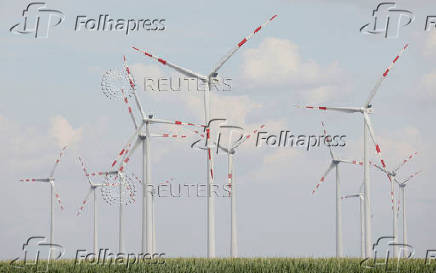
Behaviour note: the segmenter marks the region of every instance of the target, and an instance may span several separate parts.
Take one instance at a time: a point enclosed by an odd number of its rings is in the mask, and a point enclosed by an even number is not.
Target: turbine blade
[[[136,141],[131,149],[127,151],[122,161],[119,163],[120,165],[121,166],[117,167],[118,171],[122,172],[124,170],[124,166],[129,162],[130,158],[133,153],[137,148],[142,141],[140,137],[139,136],[136,140]]]
[[[316,191],[317,191],[319,187],[325,180],[325,178],[332,169],[333,169],[335,165],[336,164],[332,161],[329,166],[325,173],[324,174],[321,178],[320,181],[315,187],[312,192],[313,195]]]
[[[128,111],[134,125],[135,129],[139,128],[138,127],[136,120],[133,114],[133,112],[128,100],[127,95],[126,97],[125,93],[123,89],[121,89],[122,97],[123,95],[123,100],[126,105],[128,109]]]
[[[376,151],[380,161],[382,165],[383,171],[387,176],[389,180],[390,183],[394,183],[393,182],[389,173],[386,168],[386,165],[384,160],[383,159],[380,147],[375,138],[374,130],[373,130],[370,119],[369,115],[365,112],[363,112],[365,123],[369,130],[371,138],[375,146]],[[393,210],[395,205],[394,202],[394,193],[391,189],[391,196],[392,208]]]
[[[386,170],[382,167],[375,163],[371,161],[369,161],[369,164],[374,167],[378,169],[380,171],[386,174],[387,174]]]
[[[363,162],[362,161],[352,160],[348,160],[340,159],[337,161],[345,163],[350,164],[356,165],[363,166]]]
[[[78,209],[77,216],[80,216],[83,212],[88,203],[88,201],[93,190],[93,188],[90,188],[87,194],[81,204],[80,208]]]
[[[58,205],[63,212],[64,208],[64,207],[60,197],[59,193],[57,193],[56,188],[54,183],[52,182],[53,189],[55,194],[55,197],[57,201],[57,202]]]
[[[351,194],[347,195],[344,195],[340,198],[342,199],[355,198],[359,198],[360,196],[360,194]]]
[[[417,171],[419,172],[416,172],[411,175],[404,180],[403,180],[402,184],[405,184],[406,183],[419,174],[423,172],[421,171]]]
[[[251,33],[246,37],[243,39],[232,49],[223,57],[213,69],[211,73],[209,74],[211,75],[218,72],[219,69],[223,66],[225,62],[227,62],[229,58],[233,56],[239,49],[258,32],[273,20],[278,16],[274,15],[263,24],[259,26]]]
[[[263,124],[261,125],[257,128],[253,130],[251,134],[245,134],[243,138],[242,138],[234,144],[233,149],[235,149],[241,145],[243,143],[248,140],[251,136],[256,134],[259,130],[263,129],[266,125]]]
[[[158,123],[169,124],[178,125],[189,126],[205,128],[206,126],[207,125],[192,123],[188,122],[184,122],[176,120],[176,121],[171,120],[167,120],[159,119],[151,118],[153,119],[144,119],[152,123]]]
[[[135,50],[142,53],[146,56],[152,58],[156,60],[163,65],[169,66],[170,67],[182,74],[189,77],[197,78],[206,81],[209,79],[207,77],[183,67],[176,65],[150,53],[135,47],[131,47]]]
[[[90,175],[87,170],[84,160],[81,156],[78,156],[78,158],[80,162],[82,169],[84,173],[87,178],[90,185],[94,185],[93,184],[91,180]]]
[[[47,178],[39,179],[41,178],[24,178],[26,179],[21,179],[18,181],[23,182],[48,182],[51,181]]]
[[[323,129],[324,137],[328,136],[327,135],[327,131],[326,128],[325,123],[324,121],[321,122]],[[330,153],[331,159],[335,159],[335,158],[331,145],[328,146]],[[328,141],[331,142],[332,142],[332,140]]]
[[[112,162],[111,166],[110,171],[113,171],[115,166],[121,161],[125,158],[125,156],[131,147],[132,146],[132,142],[137,140],[144,124],[142,124],[129,138],[126,144],[123,146],[116,159]]]
[[[138,96],[136,92],[136,87],[134,79],[126,60],[126,58],[124,55],[123,58],[125,70],[126,71],[130,86],[134,95],[135,101],[142,118],[143,119],[145,119],[145,114],[144,112]]]
[[[367,100],[365,103],[365,108],[367,108],[370,104],[372,100],[376,94],[381,84],[388,75],[391,70],[395,64],[404,52],[408,47],[408,44],[406,44],[401,50],[397,56],[394,59],[390,65],[385,71],[380,78],[379,78],[374,87],[371,91]]]
[[[189,136],[185,135],[170,133],[162,133],[160,134],[151,134],[151,137],[155,137],[170,138],[179,138],[181,139],[186,138]]]
[[[410,160],[416,155],[419,153],[415,152],[411,154],[410,154],[407,159],[405,159],[393,170],[396,172]]]
[[[349,113],[361,112],[361,110],[360,108],[350,107],[336,107],[318,106],[314,106],[304,105],[306,106],[295,105],[295,107],[300,108],[310,109],[317,110],[328,111],[336,111],[340,112]]]
[[[50,177],[54,177],[53,176],[58,165],[63,155],[65,150],[66,150],[67,146],[64,146],[58,156],[57,160],[56,160],[54,165],[50,173]]]

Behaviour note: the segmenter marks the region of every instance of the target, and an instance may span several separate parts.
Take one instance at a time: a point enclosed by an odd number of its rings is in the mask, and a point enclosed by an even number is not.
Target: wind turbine
[[[89,173],[88,173],[84,160],[79,156],[78,158],[81,164],[82,169],[87,179],[90,186],[90,188],[81,205],[77,213],[77,216],[80,216],[83,212],[86,206],[91,195],[93,196],[93,243],[94,253],[98,253],[99,248],[98,247],[98,241],[97,212],[97,197],[96,190],[104,185],[102,184],[98,184],[93,182],[91,178],[96,176],[99,175],[99,176],[108,174],[107,172]]]
[[[269,23],[277,17],[275,14],[262,25],[258,27],[246,37],[244,38],[219,61],[207,76],[192,71],[186,68],[179,66],[148,52],[139,49],[135,47],[131,47],[135,50],[142,53],[146,56],[154,59],[160,63],[169,67],[186,76],[198,79],[206,83],[204,94],[204,104],[205,124],[209,124],[210,120],[210,104],[209,93],[211,86],[217,79],[219,69],[249,40],[258,32]],[[208,238],[207,257],[215,257],[215,202],[214,195],[209,192],[207,202],[207,214],[208,220],[207,224],[208,232]],[[213,173],[213,160],[211,151],[212,147],[212,143],[205,141],[208,145],[206,150],[207,162],[207,175],[208,185],[213,185],[214,174]],[[210,135],[210,129],[208,129],[206,134]]]
[[[236,199],[236,188],[237,188],[234,176],[233,158],[236,153],[238,147],[249,139],[251,136],[250,134],[242,133],[235,141],[233,138],[233,129],[239,130],[243,132],[243,128],[238,126],[226,125],[222,125],[219,129],[230,129],[228,137],[228,145],[227,147],[220,145],[221,134],[219,134],[218,140],[215,144],[218,150],[221,150],[227,154],[228,166],[228,183],[231,188],[231,252],[231,257],[235,258],[238,257],[237,229]],[[266,126],[261,124],[260,129],[262,129]],[[259,130],[254,130],[253,133],[254,135]]]
[[[341,199],[359,198],[360,208],[360,229],[361,237],[360,235],[361,245],[361,258],[365,258],[366,254],[365,253],[365,247],[364,220],[364,194],[362,190],[362,189],[364,185],[362,184],[361,188],[359,193],[355,194],[344,195]]]
[[[362,107],[337,107],[315,106],[304,106],[304,108],[311,109],[316,109],[324,111],[336,111],[346,113],[362,113],[364,122],[363,125],[364,131],[363,142],[364,150],[364,191],[365,213],[365,244],[367,257],[372,257],[372,251],[371,216],[370,192],[369,167],[368,142],[368,130],[375,147],[376,151],[383,168],[386,169],[386,165],[381,155],[381,149],[375,138],[370,119],[369,114],[373,112],[371,102],[384,79],[388,76],[394,65],[407,48],[407,43],[401,50],[387,69],[383,73],[372,90],[371,90],[368,98]],[[391,191],[391,198],[395,197]]]
[[[313,195],[318,189],[320,185],[324,182],[326,177],[334,167],[336,172],[336,257],[343,257],[343,251],[342,228],[342,205],[341,188],[340,177],[339,164],[343,163],[347,163],[355,165],[362,165],[355,160],[346,160],[338,158],[333,152],[331,145],[328,145],[330,152],[331,162],[328,168],[324,174],[321,178],[319,183],[315,187],[312,192]],[[327,133],[324,122],[322,122],[323,129],[325,141],[330,142],[332,141]]]
[[[408,182],[417,175],[422,172],[419,171],[411,175],[405,179],[400,182],[398,182],[400,188],[402,204],[402,222],[403,240],[403,244],[407,245],[408,244],[407,235],[407,231],[406,212],[405,193],[405,190]],[[402,253],[404,254],[405,257],[406,255],[406,253]]]
[[[123,166],[116,170],[112,170],[108,172],[104,173],[104,177],[105,181],[101,186],[101,193],[105,201],[110,205],[119,205],[119,232],[118,237],[119,249],[119,253],[124,253],[124,207],[134,202],[135,202],[136,190],[135,184],[134,175],[128,175],[125,171]]]
[[[400,182],[397,180],[397,176],[400,169],[403,166],[411,159],[416,155],[417,155],[417,152],[414,152],[407,157],[407,159],[405,159],[395,168],[391,170],[388,170],[374,163],[370,162],[371,165],[375,167],[382,172],[392,179],[400,186]],[[395,183],[391,183],[391,191],[393,203],[393,235],[397,243],[398,241],[398,216],[397,211],[395,205],[399,206],[396,201],[395,194],[394,195],[395,190],[394,187]],[[393,249],[394,249],[393,253],[393,257],[397,257],[398,253],[398,246],[394,244]]]
[[[55,185],[55,181],[54,174],[57,167],[67,147],[68,146],[66,146],[62,148],[62,149],[58,156],[58,157],[48,177],[46,178],[30,178],[22,179],[19,181],[24,182],[38,182],[49,183],[50,185],[50,235],[49,241],[50,245],[54,244],[54,198],[56,198],[59,206],[62,211],[64,208],[60,198],[60,195],[56,192]],[[50,250],[50,258],[52,258],[52,254]]]
[[[137,112],[141,115],[138,123],[134,115],[127,96],[124,90],[121,86],[117,92],[106,91],[105,93],[112,94],[121,94],[135,128],[135,132],[129,138],[126,144],[122,148],[116,160],[113,161],[110,171],[118,170],[122,172],[130,157],[140,144],[142,144],[143,152],[143,174],[142,225],[142,249],[143,253],[155,253],[155,243],[153,238],[155,238],[153,199],[151,189],[152,184],[151,179],[151,166],[150,161],[151,157],[150,140],[151,137],[187,137],[171,134],[151,134],[151,124],[168,124],[182,126],[190,126],[204,128],[207,126],[197,124],[178,121],[173,121],[153,118],[153,115],[146,116],[137,94],[135,82],[127,63],[125,56],[124,59],[124,67],[125,75],[119,78],[128,81],[129,94],[133,94],[137,108]],[[103,91],[111,86],[102,83]]]

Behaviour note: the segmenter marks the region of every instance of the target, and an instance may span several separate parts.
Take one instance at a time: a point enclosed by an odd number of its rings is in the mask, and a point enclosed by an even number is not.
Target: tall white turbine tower
[[[132,48],[146,56],[154,59],[160,63],[169,67],[188,77],[195,78],[202,81],[206,84],[204,94],[204,104],[205,124],[210,124],[211,117],[210,112],[210,105],[209,92],[212,86],[216,81],[218,74],[218,72],[225,63],[250,39],[265,26],[277,17],[275,14],[262,25],[256,28],[253,32],[243,39],[223,57],[207,76],[192,71],[183,67],[176,65],[146,51],[141,50],[135,47]],[[215,202],[214,195],[209,192],[207,202],[207,211],[208,219],[207,226],[208,230],[207,234],[208,238],[207,257],[215,257]],[[211,151],[213,144],[209,141],[205,141],[209,145],[206,150],[207,170],[207,177],[208,185],[213,185],[214,174],[213,171],[213,159]],[[210,129],[207,129],[207,133],[210,137]]]
[[[344,195],[342,198],[343,199],[357,198],[359,199],[360,209],[360,232],[361,250],[361,258],[365,258],[366,257],[365,250],[365,242],[364,227],[365,229],[364,222],[364,194],[362,190],[364,185],[362,184],[361,188],[359,193],[355,194]]]
[[[405,190],[408,182],[417,175],[422,172],[416,172],[405,179],[399,182],[398,182],[400,189],[401,194],[402,210],[402,220],[403,244],[407,245],[408,243],[407,234],[407,230],[406,211],[406,205]],[[402,253],[406,258],[406,253]]]

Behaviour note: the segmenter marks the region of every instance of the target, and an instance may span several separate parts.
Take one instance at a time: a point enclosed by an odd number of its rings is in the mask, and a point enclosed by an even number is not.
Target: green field
[[[88,273],[97,272],[101,273],[105,272],[160,272],[164,273],[169,272],[203,272],[207,273],[220,272],[226,273],[239,272],[261,273],[270,272],[279,273],[283,272],[320,273],[328,272],[335,273],[366,272],[395,272],[432,273],[436,272],[436,261],[429,265],[425,265],[424,259],[413,259],[400,261],[398,270],[391,264],[387,271],[384,267],[380,266],[375,269],[368,269],[360,266],[360,259],[339,259],[331,258],[327,259],[303,258],[252,258],[222,259],[182,258],[168,258],[164,260],[164,264],[139,264],[129,265],[128,269],[125,264],[115,265],[92,265],[86,264],[74,265],[73,261],[64,260],[55,262],[49,265],[48,272],[67,272]],[[0,272],[19,272],[24,273],[37,272],[35,267],[31,265],[27,265],[23,268],[10,267],[9,262],[0,262]],[[46,264],[41,263],[38,268],[38,272],[44,272]]]

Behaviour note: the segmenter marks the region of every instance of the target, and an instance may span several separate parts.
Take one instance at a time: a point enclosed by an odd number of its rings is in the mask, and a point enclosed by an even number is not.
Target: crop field
[[[65,260],[54,262],[48,266],[44,263],[40,263],[37,268],[33,265],[27,265],[22,268],[11,266],[9,262],[0,262],[0,272],[9,272],[13,273],[17,272],[55,272],[59,273],[66,272],[81,273],[126,272],[151,272],[155,273],[192,272],[203,272],[208,273],[217,272],[230,273],[234,272],[267,273],[285,273],[341,273],[364,272],[375,272],[434,273],[436,269],[436,263],[430,264],[425,264],[425,259],[415,259],[401,260],[397,268],[396,264],[389,264],[387,267],[383,265],[383,260],[376,268],[365,268],[361,263],[361,259],[311,258],[242,258],[230,259],[176,258],[167,258],[159,264],[131,264],[127,267],[125,261],[116,265],[113,264],[109,265],[74,264],[73,260]]]

